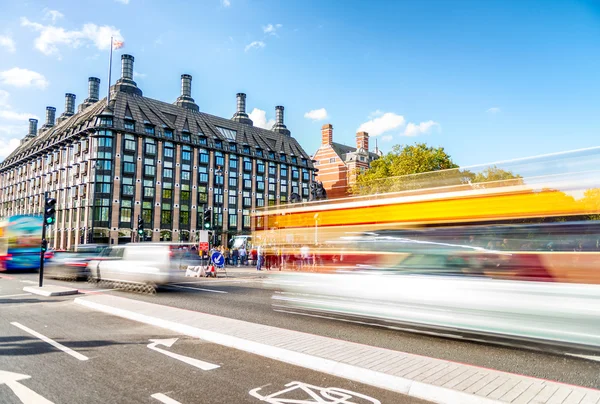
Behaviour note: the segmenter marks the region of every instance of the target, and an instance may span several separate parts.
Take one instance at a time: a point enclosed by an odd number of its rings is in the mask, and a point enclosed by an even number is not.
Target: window
[[[156,168],[153,166],[145,165],[144,168],[144,175],[150,177],[155,177],[156,175]]]
[[[129,120],[125,120],[124,123],[124,129],[127,130],[131,131],[135,131],[135,122]]]
[[[285,165],[281,165],[280,168],[280,177],[283,178],[287,178],[288,174],[287,166]]]
[[[164,210],[164,205],[166,204],[163,204],[163,210],[161,210],[161,225],[171,225],[172,219],[172,214],[171,210]]]
[[[252,183],[251,179],[251,175],[248,173],[244,173],[243,176],[243,187],[246,189],[251,189]]]
[[[103,137],[99,137],[101,138],[98,138],[98,147],[108,147],[108,148],[112,147],[112,138]],[[51,163],[52,161],[52,157],[49,157],[50,161],[48,162]]]
[[[187,202],[191,199],[190,198],[191,195],[189,190],[185,191],[182,190],[180,194],[180,200],[182,204]]]
[[[198,139],[198,143],[201,145],[207,145],[207,138],[203,136],[199,136]]]
[[[148,187],[144,187],[144,194],[143,196],[147,198],[153,198],[154,196],[155,189],[153,188]]]
[[[122,200],[121,202],[120,215],[120,221],[126,223],[131,223],[132,213],[132,201],[130,200]]]
[[[173,170],[169,168],[165,168],[164,170],[163,168],[163,178],[173,178]]]
[[[190,136],[190,134],[188,133],[182,133],[181,136],[182,141],[186,141],[189,142],[191,141]]]
[[[335,163],[336,159],[334,156],[333,158],[331,158],[329,159],[329,163]]]
[[[237,198],[235,194],[230,194],[228,198],[229,205],[233,207],[237,206]]]
[[[148,135],[153,135],[155,134],[155,130],[154,126],[150,125],[145,125],[145,133]]]
[[[181,159],[187,161],[191,161],[191,152],[186,150],[185,150],[183,151],[182,152]]]
[[[98,160],[96,163],[96,169],[99,170],[111,170],[112,168],[112,162],[109,160]]]
[[[230,143],[229,147],[230,151],[234,151],[233,152],[237,151],[237,147],[235,143]]]
[[[302,180],[305,181],[309,181],[309,175],[308,170],[304,169],[302,169]]]
[[[297,164],[297,157],[293,156],[291,157],[291,161],[293,164]]]
[[[214,141],[215,148],[222,148],[222,141],[218,139]]]
[[[366,161],[365,157],[363,156],[359,156],[359,160],[362,161]]]
[[[264,174],[265,172],[265,166],[264,162],[259,160],[258,162],[257,160],[257,172],[260,174]]]
[[[107,183],[96,183],[95,186],[95,192],[98,193],[104,193],[108,194],[111,193],[111,184]]]
[[[199,159],[201,164],[208,164],[209,162],[209,154],[207,150],[205,149],[200,149],[199,152]]]
[[[243,206],[245,207],[249,207],[251,206],[251,202],[250,191],[244,191],[243,194]]]
[[[100,126],[105,126],[112,127],[113,125],[113,118],[111,117],[100,116]]]
[[[124,162],[123,169],[124,173],[129,174],[133,174],[135,171],[135,163],[129,162]]]
[[[149,155],[156,155],[156,144],[152,143],[146,143],[145,146],[145,153]]]
[[[243,216],[242,223],[243,228],[250,228],[251,226],[251,220],[250,211],[246,209],[242,211]]]
[[[250,158],[245,157],[243,160],[243,170],[246,171],[252,171],[252,162]]]
[[[223,153],[221,152],[215,152],[215,165],[218,166],[223,167],[224,165],[224,160]]]
[[[306,165],[305,166],[307,165],[307,160],[306,158],[302,158],[302,165]]]
[[[163,189],[162,192],[162,198],[165,199],[171,199],[172,197],[172,190],[170,189]]]
[[[217,126],[216,127],[218,131],[229,140],[235,141],[237,133],[237,131],[235,130]]]
[[[181,179],[189,181],[191,177],[191,173],[188,171],[182,171],[181,174]]]
[[[296,179],[295,180],[299,179],[299,172],[297,168],[292,168],[292,179]]]
[[[238,161],[236,157],[234,156],[230,156],[229,164],[230,170],[234,170],[237,169],[238,163]]]
[[[174,149],[172,144],[167,142],[168,143],[165,143],[164,153],[164,157],[167,158],[173,158],[174,156]]]
[[[269,175],[271,176],[275,176],[276,174],[276,167],[274,163],[269,163]]]
[[[237,227],[237,214],[233,213],[230,213],[229,216],[229,225],[230,229],[232,226],[233,228]]]
[[[237,187],[237,178],[235,177],[230,177],[229,180],[229,187],[233,188]]]
[[[285,154],[281,153],[280,156],[280,161],[284,162],[286,161],[286,157]]]
[[[274,161],[275,157],[275,153],[273,151],[269,151],[268,153],[268,157],[269,159],[273,159]]]
[[[250,147],[248,145],[244,145],[243,148],[243,153],[248,154],[250,154]]]
[[[166,138],[173,139],[173,131],[170,129],[164,129],[164,137]]]
[[[207,186],[203,185],[199,185],[198,188],[198,203],[200,204],[204,203],[204,204],[208,202],[208,193]]]
[[[215,185],[223,186],[224,182],[224,180],[223,175],[217,175],[216,172],[214,177]]]
[[[258,148],[256,150],[256,156],[261,157],[263,157],[263,153],[262,149]]]

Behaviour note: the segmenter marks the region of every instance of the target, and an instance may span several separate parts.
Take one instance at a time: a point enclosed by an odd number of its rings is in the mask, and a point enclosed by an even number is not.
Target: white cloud
[[[368,117],[370,119],[374,119],[372,118],[378,117],[384,114],[384,112],[378,109],[370,113]]]
[[[0,140],[0,158],[4,159],[5,158],[20,145],[20,139],[16,138],[11,138],[7,140],[1,139]],[[5,127],[0,126],[0,132],[4,132],[3,128]],[[26,132],[26,127],[25,130]]]
[[[264,48],[266,45],[264,42],[260,41],[253,41],[245,47],[245,52],[248,52],[249,50],[256,49]]]
[[[133,78],[136,79],[142,79],[148,76],[144,73],[140,73],[134,70],[133,74]]]
[[[321,109],[312,110],[304,114],[304,118],[310,119],[316,121],[327,119],[328,115],[328,114],[325,108],[319,108]]]
[[[371,136],[377,136],[389,131],[405,125],[405,119],[403,116],[393,113],[388,112],[378,117],[376,117],[360,125],[356,132],[366,131]],[[375,112],[381,112],[380,110]]]
[[[8,100],[10,95],[7,91],[3,90],[0,89],[0,107],[9,107],[9,105]]]
[[[11,37],[4,35],[0,35],[0,48],[4,48],[9,52],[14,53],[16,49],[14,41]]]
[[[281,25],[283,24],[278,24],[272,25],[274,24],[268,24],[268,25],[261,27],[263,28],[263,32],[266,34],[276,35],[276,31],[283,26]]]
[[[130,3],[128,2],[131,0],[115,0],[115,1],[126,5]]]
[[[392,140],[393,138],[393,136],[391,135],[385,135],[381,137],[381,140],[384,142],[388,142]]]
[[[30,118],[33,118],[37,119],[37,116],[31,114],[25,113],[19,113],[9,110],[0,110],[0,119],[11,120],[22,121],[26,121]]]
[[[418,124],[410,123],[405,127],[404,136],[417,136],[421,134],[429,134],[435,128],[441,130],[440,124],[431,120],[426,122],[422,122]]]
[[[499,107],[492,107],[485,111],[488,113],[492,114],[496,114],[502,111],[501,110]]]
[[[249,117],[253,122],[254,126],[266,129],[271,129],[275,123],[274,119],[267,120],[265,111],[260,109],[254,108],[250,114],[249,113]]]
[[[17,87],[29,87],[34,86],[44,90],[49,84],[48,80],[41,74],[27,69],[16,68],[0,72],[0,83]]]
[[[230,7],[231,5],[231,4],[230,0],[221,0],[221,3],[223,7]]]
[[[64,17],[64,14],[56,10],[53,10],[46,8],[42,11],[44,11],[44,19],[47,20],[51,20],[53,24],[54,23],[59,19]]]
[[[124,41],[123,37],[117,28],[110,26],[101,26],[91,23],[84,24],[80,30],[67,30],[64,28],[51,25],[45,25],[30,21],[26,18],[22,16],[21,21],[22,26],[31,28],[35,31],[39,32],[39,36],[34,40],[35,48],[46,55],[56,55],[60,58],[59,46],[63,45],[68,47],[75,48],[84,45],[92,45],[101,50],[106,50],[110,49],[110,38],[113,37],[115,41]]]

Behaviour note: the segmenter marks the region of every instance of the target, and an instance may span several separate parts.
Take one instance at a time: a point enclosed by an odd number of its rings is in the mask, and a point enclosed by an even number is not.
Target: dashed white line
[[[225,294],[229,292],[219,290],[209,289],[193,287],[176,285],[169,285],[169,287],[181,288],[186,289],[198,290],[212,292],[217,293],[221,293]]]
[[[81,361],[85,361],[89,359],[89,358],[47,337],[21,324],[17,322],[11,322],[11,324],[36,337],[49,344],[66,353]]]
[[[161,393],[156,393],[152,395],[151,396],[151,397],[165,404],[181,404],[181,403]]]

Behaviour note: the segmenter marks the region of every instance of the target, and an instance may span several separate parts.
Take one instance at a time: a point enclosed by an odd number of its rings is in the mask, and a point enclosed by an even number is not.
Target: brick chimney
[[[330,124],[324,124],[322,127],[322,145],[328,145],[332,144],[333,136],[333,126]]]
[[[369,136],[367,132],[358,132],[356,135],[356,141],[357,149],[363,148],[364,150],[368,151],[369,149]]]

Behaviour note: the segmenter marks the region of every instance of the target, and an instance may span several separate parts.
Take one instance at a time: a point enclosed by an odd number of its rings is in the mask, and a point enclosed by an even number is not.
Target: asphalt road
[[[105,292],[131,298],[191,310],[304,332],[380,347],[459,362],[566,383],[595,388],[600,388],[600,362],[575,357],[501,346],[480,342],[475,342],[414,333],[328,319],[303,316],[286,313],[276,312],[271,307],[271,297],[274,292],[258,279],[236,279],[192,280],[177,287],[164,288],[155,295],[148,295],[119,291]],[[12,275],[26,281],[35,278],[34,274]],[[92,289],[95,287],[85,283],[78,283],[79,288]],[[68,284],[53,279],[53,284]]]
[[[180,403],[260,403],[258,396],[275,393],[287,389],[286,385],[296,382],[296,390],[288,393],[287,398],[308,399],[305,388],[320,394],[321,390],[310,387],[343,389],[376,399],[383,403],[425,403],[416,399],[243,352],[175,334],[165,330],[86,309],[73,303],[70,297],[45,298],[32,295],[21,296],[23,284],[19,276],[15,280],[0,279],[0,402],[8,404],[21,403],[7,382],[15,373],[31,377],[15,382],[26,388],[28,395],[37,394],[54,403],[144,403],[161,402],[152,395],[161,394]],[[51,345],[29,331],[40,334],[72,350],[75,355],[82,355],[88,360],[81,360]],[[198,368],[180,357],[199,360],[219,367],[209,370]],[[156,339],[163,340],[162,345],[149,345]],[[365,399],[356,399],[357,404],[373,402]],[[250,391],[258,389],[253,397]],[[181,355],[174,358],[168,354]]]

